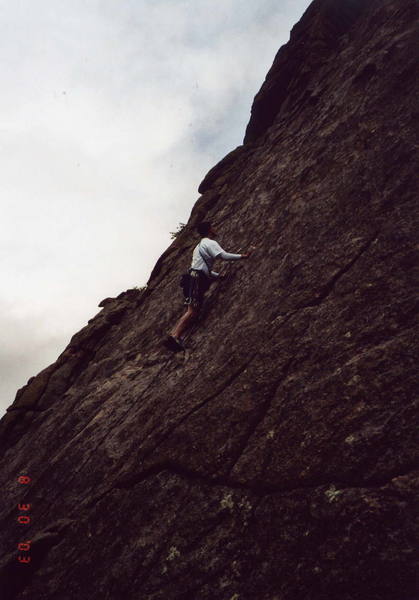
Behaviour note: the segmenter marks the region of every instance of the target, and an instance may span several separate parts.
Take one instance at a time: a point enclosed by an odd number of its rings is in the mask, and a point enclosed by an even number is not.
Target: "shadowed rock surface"
[[[187,226],[158,261],[145,290],[130,290],[101,302],[102,310],[73,338],[59,359],[26,384],[0,423],[2,457],[0,515],[2,546],[0,578],[3,600],[118,600],[413,600],[416,595],[417,502],[418,472],[415,317],[414,271],[417,266],[417,100],[418,12],[416,0],[315,0],[292,32],[290,42],[280,49],[253,106],[244,144],[216,165],[205,178]],[[171,354],[160,343],[183,309],[178,279],[188,265],[195,241],[194,227],[203,217],[218,224],[219,242],[230,252],[256,244],[258,248],[251,260],[222,265],[227,279],[213,285],[199,325],[190,332],[185,353]],[[17,563],[17,542],[31,539],[30,566]],[[31,524],[18,524],[16,503],[30,502]],[[27,486],[16,481],[23,473],[33,478]]]

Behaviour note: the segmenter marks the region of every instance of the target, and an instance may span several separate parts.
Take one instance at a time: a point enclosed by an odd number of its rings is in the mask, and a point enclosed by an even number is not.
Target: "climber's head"
[[[206,237],[215,235],[215,232],[210,222],[202,222],[197,226],[197,230],[201,237]]]

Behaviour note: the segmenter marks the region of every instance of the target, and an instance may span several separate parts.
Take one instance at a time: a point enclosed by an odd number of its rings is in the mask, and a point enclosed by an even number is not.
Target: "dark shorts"
[[[184,291],[185,300],[184,304],[193,306],[195,308],[199,308],[202,304],[205,292],[209,289],[210,281],[203,271],[192,270],[190,271],[189,286]]]

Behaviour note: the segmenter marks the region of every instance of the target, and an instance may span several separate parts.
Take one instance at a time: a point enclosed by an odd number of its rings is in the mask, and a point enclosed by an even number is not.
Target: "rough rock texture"
[[[316,0],[293,30],[289,44],[281,48],[254,104],[244,143],[207,174],[187,226],[157,262],[146,290],[131,290],[101,303],[102,310],[74,337],[59,359],[22,388],[0,424],[2,454],[0,521],[3,553],[0,564],[2,600],[116,600],[413,600],[415,593],[416,503],[418,477],[415,417],[416,368],[414,270],[418,263],[415,222],[417,117],[417,0]],[[189,262],[196,222],[204,217],[218,224],[220,244],[232,252],[256,243],[258,249],[250,261],[223,265],[228,278],[212,286],[200,324],[191,331],[185,353],[171,354],[159,344],[182,309],[178,278]],[[29,567],[18,563],[17,542],[32,541]],[[18,524],[16,503],[30,502],[31,524]],[[26,486],[16,481],[23,473],[33,478]]]

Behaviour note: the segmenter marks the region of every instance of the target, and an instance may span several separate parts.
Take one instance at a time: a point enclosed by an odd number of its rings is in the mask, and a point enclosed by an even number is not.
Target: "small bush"
[[[176,239],[184,229],[186,225],[185,223],[179,223],[179,224],[176,231],[174,232],[170,232],[171,239]]]

